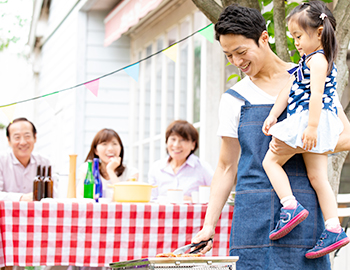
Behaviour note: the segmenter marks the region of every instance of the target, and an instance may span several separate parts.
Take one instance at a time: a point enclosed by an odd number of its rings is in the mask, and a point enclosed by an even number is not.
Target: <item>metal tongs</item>
[[[209,241],[213,241],[211,237],[209,240],[202,241],[198,243],[192,243],[181,247],[172,252],[175,255],[183,254],[189,249],[194,247],[198,247],[195,249],[188,253],[190,254],[194,254],[198,253],[206,246]]]

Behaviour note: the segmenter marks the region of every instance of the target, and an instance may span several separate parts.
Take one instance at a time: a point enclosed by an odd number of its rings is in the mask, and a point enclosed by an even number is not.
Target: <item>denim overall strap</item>
[[[237,266],[237,270],[258,269],[284,269],[293,270],[330,269],[329,257],[325,256],[314,260],[306,259],[304,255],[308,249],[313,247],[324,229],[324,223],[315,192],[311,186],[306,174],[306,169],[301,155],[296,155],[287,162],[283,168],[287,172],[294,194],[301,204],[310,211],[309,217],[284,237],[275,241],[269,240],[269,233],[278,221],[281,205],[262,166],[262,161],[269,147],[271,136],[265,136],[262,131],[262,126],[272,107],[270,104],[251,104],[231,88],[227,93],[246,101],[241,108],[240,120],[238,130],[238,138],[241,148],[241,155],[238,166],[235,202],[230,243],[230,256],[240,256]],[[286,111],[279,117],[279,121],[286,117]]]
[[[234,90],[233,89],[229,89],[224,93],[227,93],[235,97],[244,101],[245,101],[245,105],[250,105],[250,102],[244,98],[244,97]]]

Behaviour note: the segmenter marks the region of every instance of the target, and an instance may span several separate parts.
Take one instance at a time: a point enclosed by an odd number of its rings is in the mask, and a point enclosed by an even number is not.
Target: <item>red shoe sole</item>
[[[305,257],[309,259],[315,259],[321,257],[334,251],[346,245],[350,242],[350,240],[349,238],[345,238],[333,244],[328,247],[317,252],[310,252],[305,254]]]
[[[285,226],[280,230],[277,232],[273,234],[269,235],[270,240],[276,240],[281,238],[285,236],[286,235],[298,225],[308,217],[309,212],[305,209],[304,209],[296,216]]]

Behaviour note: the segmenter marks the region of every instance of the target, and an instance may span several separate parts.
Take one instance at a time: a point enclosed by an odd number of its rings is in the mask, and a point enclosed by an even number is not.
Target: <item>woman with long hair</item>
[[[136,168],[129,166],[123,164],[124,152],[124,147],[118,133],[111,129],[106,129],[106,128],[99,131],[95,136],[91,144],[90,150],[86,158],[85,163],[80,166],[78,170],[78,177],[77,197],[83,197],[84,183],[87,171],[87,161],[98,157],[100,162],[99,168],[103,189],[103,190],[108,192],[109,190],[113,191],[114,190],[107,185],[112,185],[118,182],[126,181],[131,178],[138,179],[138,171]]]

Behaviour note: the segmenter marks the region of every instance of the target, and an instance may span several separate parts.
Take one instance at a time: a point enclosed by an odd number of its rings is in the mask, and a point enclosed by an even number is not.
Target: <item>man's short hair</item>
[[[218,21],[215,25],[215,36],[218,41],[220,41],[220,36],[230,34],[241,35],[249,39],[253,39],[259,47],[259,39],[263,31],[266,31],[266,24],[265,20],[260,11],[257,10],[257,9],[240,6],[236,4],[234,4],[226,7],[220,15]]]
[[[12,121],[13,122],[9,124],[6,129],[6,136],[7,136],[9,140],[10,138],[10,134],[9,129],[10,127],[13,123],[25,121],[30,123],[32,126],[33,135],[35,138],[35,136],[37,132],[37,131],[33,123],[26,118],[22,117],[21,118],[17,118]]]

